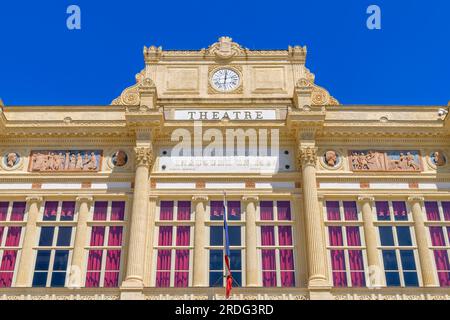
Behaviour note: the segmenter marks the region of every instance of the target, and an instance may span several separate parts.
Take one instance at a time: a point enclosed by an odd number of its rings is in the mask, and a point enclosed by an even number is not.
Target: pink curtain
[[[278,216],[278,220],[291,220],[291,216],[290,203],[289,201],[277,201]]]
[[[191,202],[189,201],[178,201],[178,205],[177,220],[190,220],[191,208]]]
[[[176,245],[179,246],[189,246],[190,244],[190,226],[177,226],[176,230]],[[170,243],[166,245],[171,245],[171,243]]]
[[[53,221],[56,220],[57,214],[58,205],[58,201],[47,201],[45,204],[44,212],[43,216],[43,220],[47,221],[49,220]]]
[[[341,220],[340,215],[339,206],[339,202],[337,201],[326,201],[327,216],[327,220]]]
[[[173,220],[173,213],[174,201],[161,201],[160,204],[160,220]]]
[[[360,235],[359,227],[355,226],[348,226],[346,227],[347,245],[350,246],[361,246],[361,242]]]
[[[115,221],[122,221],[124,220],[125,210],[125,202],[123,201],[113,201],[111,205],[111,216],[110,220]]]
[[[272,220],[274,219],[273,214],[273,202],[271,201],[261,201],[260,204],[260,220]]]
[[[431,239],[433,247],[434,246],[445,246],[445,241],[444,234],[441,226],[431,226],[429,227]]]
[[[107,252],[106,259],[106,263],[104,283],[104,287],[117,287],[118,285],[118,280],[120,267],[120,263],[121,251],[119,250],[108,250]]]
[[[358,214],[356,202],[352,201],[343,201],[344,212],[344,216],[346,221],[357,221],[358,219]]]
[[[92,246],[102,246],[104,245],[105,227],[103,226],[93,226],[92,228],[90,244]]]
[[[450,286],[450,266],[449,261],[448,254],[446,250],[434,250],[434,254],[436,263],[436,267],[438,272],[438,276],[440,284],[442,287],[446,287]]]
[[[345,287],[347,286],[347,282],[345,270],[346,270],[345,265],[344,250],[332,250],[330,251],[331,255],[331,259],[333,274],[333,280],[334,286],[339,287]]]
[[[61,218],[59,219],[66,221],[71,221],[74,219],[75,205],[75,201],[64,201],[62,204],[61,214]]]
[[[171,246],[172,244],[172,226],[160,226],[159,229],[159,236],[158,245],[161,246]]]
[[[375,203],[377,216],[378,220],[390,220],[389,205],[387,201],[376,201]]]
[[[170,276],[171,254],[171,250],[158,250],[157,263],[156,286],[159,287],[169,287],[170,285]]]
[[[96,201],[94,207],[93,221],[105,221],[107,217],[107,212],[108,202],[106,201]]]
[[[443,202],[445,201],[441,202],[444,215],[444,220],[446,221],[450,221],[450,202]]]
[[[275,287],[276,285],[276,273],[275,250],[262,250],[261,252],[262,256],[263,284],[264,287]]]
[[[264,246],[271,246],[275,245],[274,226],[261,226],[261,245]]]
[[[100,283],[100,273],[102,261],[102,258],[103,250],[90,250],[89,252],[88,259],[86,279],[85,286],[88,287],[99,287]]]
[[[240,201],[227,201],[227,207],[228,219],[233,220],[240,220],[241,218],[241,208]]]
[[[210,218],[213,220],[218,220],[223,219],[223,202],[221,201],[211,201],[210,204],[211,210],[210,214]]]
[[[14,202],[13,204],[10,221],[23,221],[24,219],[25,210],[26,206],[26,202]]]
[[[281,280],[281,286],[284,287],[291,287],[295,286],[294,271],[294,264],[293,251],[291,250],[287,250],[281,249],[280,252],[280,258]]]
[[[438,203],[436,202],[429,201],[425,201],[425,205],[426,213],[428,221],[438,221],[440,220],[438,208]]]
[[[365,281],[364,268],[362,252],[361,250],[349,250],[349,261],[351,273],[351,280],[352,286],[357,287],[364,287],[365,285]]]
[[[2,242],[2,238],[4,230],[5,227],[1,226],[0,227],[0,245]]]
[[[22,227],[15,226],[11,226],[10,228],[9,226],[5,245],[7,247],[16,247],[18,246],[20,241],[21,231]]]
[[[6,221],[7,213],[9,205],[9,203],[7,202],[0,202],[0,221]]]
[[[108,245],[109,246],[120,246],[122,245],[122,241],[123,227],[121,226],[110,226],[109,230]]]
[[[16,261],[17,251],[18,250],[5,250],[3,253],[3,258],[0,267],[0,287],[11,287],[14,271]]]
[[[328,227],[329,233],[330,245],[333,246],[343,246],[343,240],[342,231],[342,227],[338,226],[330,226]]]
[[[189,275],[189,250],[176,250],[175,253],[176,254],[175,259],[175,274],[174,283],[175,287],[188,287]]]
[[[408,220],[407,211],[405,202],[401,201],[393,201],[392,204],[393,208],[394,218],[396,221],[404,221]]]
[[[279,245],[282,246],[287,245],[291,245],[293,244],[292,239],[292,231],[291,226],[280,226],[278,227],[279,241]]]

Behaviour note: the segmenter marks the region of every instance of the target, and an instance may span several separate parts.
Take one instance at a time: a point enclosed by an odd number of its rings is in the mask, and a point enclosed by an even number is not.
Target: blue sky
[[[317,0],[237,1],[233,0],[211,1],[138,1],[60,0],[56,1],[42,0],[38,1],[1,1],[0,6],[0,96],[6,105],[106,105],[126,87],[134,83],[134,75],[143,68],[142,47],[154,44],[167,49],[200,49],[208,46],[220,36],[227,35],[245,47],[252,49],[283,49],[298,44],[308,46],[307,65],[316,76],[316,83],[327,88],[342,104],[385,104],[446,105],[450,97],[450,0],[339,0],[333,1]],[[366,26],[366,8],[373,3],[381,7],[382,30],[369,30]],[[66,26],[66,9],[71,3],[81,7],[81,30],[68,30]]]

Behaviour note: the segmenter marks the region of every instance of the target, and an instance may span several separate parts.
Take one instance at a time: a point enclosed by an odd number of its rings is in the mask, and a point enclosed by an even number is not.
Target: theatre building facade
[[[160,47],[144,47],[145,68],[136,75],[136,83],[127,88],[108,106],[0,106],[0,299],[223,299],[225,294],[224,233],[224,213],[227,218],[231,271],[233,279],[232,299],[450,299],[450,120],[447,106],[343,105],[315,81],[314,75],[306,66],[306,47],[294,46],[284,50],[249,50],[225,36],[207,48],[199,50],[164,50]]]

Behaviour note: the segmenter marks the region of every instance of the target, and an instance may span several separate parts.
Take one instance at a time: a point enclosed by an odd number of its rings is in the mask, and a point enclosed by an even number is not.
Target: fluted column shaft
[[[256,215],[256,207],[258,199],[257,197],[244,196],[243,200],[246,204],[246,212],[245,221],[246,231],[245,229],[246,241],[245,243],[246,247],[246,287],[255,287],[259,285],[258,280],[258,267],[257,244]]]
[[[192,198],[195,209],[195,219],[194,242],[194,249],[193,272],[193,287],[208,287],[207,278],[207,262],[206,239],[206,228],[205,224],[206,214],[206,205],[208,198],[204,196],[195,196]]]
[[[414,228],[416,237],[419,259],[421,267],[422,279],[424,287],[434,287],[438,286],[435,280],[434,268],[429,248],[427,237],[427,228],[425,227],[421,203],[425,200],[421,197],[409,197],[408,200],[410,202],[414,223]]]
[[[28,212],[24,238],[23,241],[20,260],[18,268],[15,286],[18,287],[31,287],[31,276],[33,273],[33,248],[36,244],[37,239],[37,227],[36,223],[38,219],[41,204],[43,200],[42,197],[33,196],[26,199],[28,203]]]
[[[323,238],[321,223],[321,211],[318,204],[318,200],[316,180],[316,148],[312,147],[304,147],[299,149],[301,166],[302,166],[302,181],[303,199],[305,219],[307,247],[309,281],[308,283],[309,287],[317,287],[330,286],[327,280],[326,251],[325,244]]]
[[[149,192],[149,168],[153,159],[151,148],[145,147],[135,147],[136,161],[136,166],[133,202],[131,218],[130,235],[129,241],[127,266],[125,283],[141,287],[143,284],[146,236],[148,212]]]
[[[378,253],[377,232],[376,228],[373,222],[373,215],[372,204],[375,198],[368,196],[359,196],[358,200],[360,204],[362,212],[363,224],[365,239],[366,249],[368,262],[369,274],[369,281],[368,286],[373,287],[378,287],[382,286],[382,270]]]
[[[84,265],[86,240],[88,232],[88,228],[87,223],[93,198],[87,196],[77,197],[78,207],[78,220],[77,222],[75,239],[71,265],[69,286],[74,287],[82,287],[82,272]]]

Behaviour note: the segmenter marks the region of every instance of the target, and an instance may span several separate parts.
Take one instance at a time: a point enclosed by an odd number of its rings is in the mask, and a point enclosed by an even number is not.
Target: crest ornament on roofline
[[[225,36],[219,38],[217,42],[213,44],[205,51],[206,55],[215,55],[217,58],[225,60],[231,59],[233,57],[239,55],[245,55],[247,50],[235,42],[232,41],[232,38]]]

